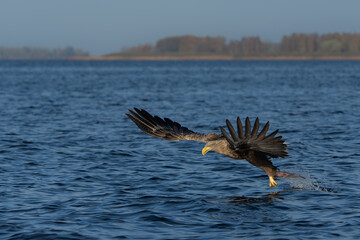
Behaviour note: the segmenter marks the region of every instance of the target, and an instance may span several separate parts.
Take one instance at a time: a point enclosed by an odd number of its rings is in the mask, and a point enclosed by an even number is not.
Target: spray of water
[[[286,169],[288,170],[284,170],[288,173],[295,174],[300,176],[302,177],[285,177],[281,178],[281,179],[286,181],[292,188],[297,189],[306,190],[310,190],[326,192],[337,192],[337,191],[330,187],[328,187],[325,181],[320,181],[311,176],[309,172],[304,170],[294,169]]]

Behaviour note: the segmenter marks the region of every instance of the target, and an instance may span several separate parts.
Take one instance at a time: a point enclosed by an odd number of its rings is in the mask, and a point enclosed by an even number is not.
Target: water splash
[[[324,181],[320,181],[313,177],[309,172],[305,170],[293,169],[289,169],[285,172],[302,176],[303,177],[282,177],[281,179],[285,180],[288,184],[289,183],[292,188],[297,189],[306,190],[310,190],[326,192],[339,192],[333,188],[328,186],[328,185],[329,184]]]

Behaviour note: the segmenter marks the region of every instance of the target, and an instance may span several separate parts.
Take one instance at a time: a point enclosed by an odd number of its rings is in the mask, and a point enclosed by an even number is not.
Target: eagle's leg
[[[272,187],[277,187],[277,183],[276,182],[272,176],[269,176],[269,182],[270,180],[269,186]]]

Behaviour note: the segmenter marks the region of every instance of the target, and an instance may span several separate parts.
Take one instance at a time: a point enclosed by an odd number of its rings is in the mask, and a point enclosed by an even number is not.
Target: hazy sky
[[[244,36],[254,35],[259,36],[264,40],[280,41],[282,35],[294,32],[314,33],[341,32],[360,32],[360,0],[246,0],[182,0],[178,1],[166,0],[60,0],[0,0],[0,46],[11,47],[32,46],[51,47],[49,48],[71,46],[89,51],[94,55],[99,55],[119,51],[123,47],[132,46],[143,43],[154,43],[160,38],[168,36],[190,34],[202,36],[208,35],[212,36],[223,35],[229,40],[238,39]]]

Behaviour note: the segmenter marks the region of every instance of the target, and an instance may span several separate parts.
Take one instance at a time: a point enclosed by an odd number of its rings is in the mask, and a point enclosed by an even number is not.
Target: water
[[[360,61],[184,61],[144,62],[138,61],[98,62],[54,61],[0,61],[0,239],[243,239],[360,239],[360,139]],[[269,188],[266,174],[244,161],[233,160],[211,152],[202,157],[203,142],[170,142],[145,135],[124,115],[133,106],[146,109],[151,113],[170,118],[195,131],[202,132],[219,132],[219,126],[224,126],[227,118],[234,122],[237,116],[254,118],[259,116],[261,125],[270,120],[270,131],[279,128],[281,134],[290,145],[289,158],[273,160],[280,169],[302,174],[305,179],[278,179],[278,188]]]

